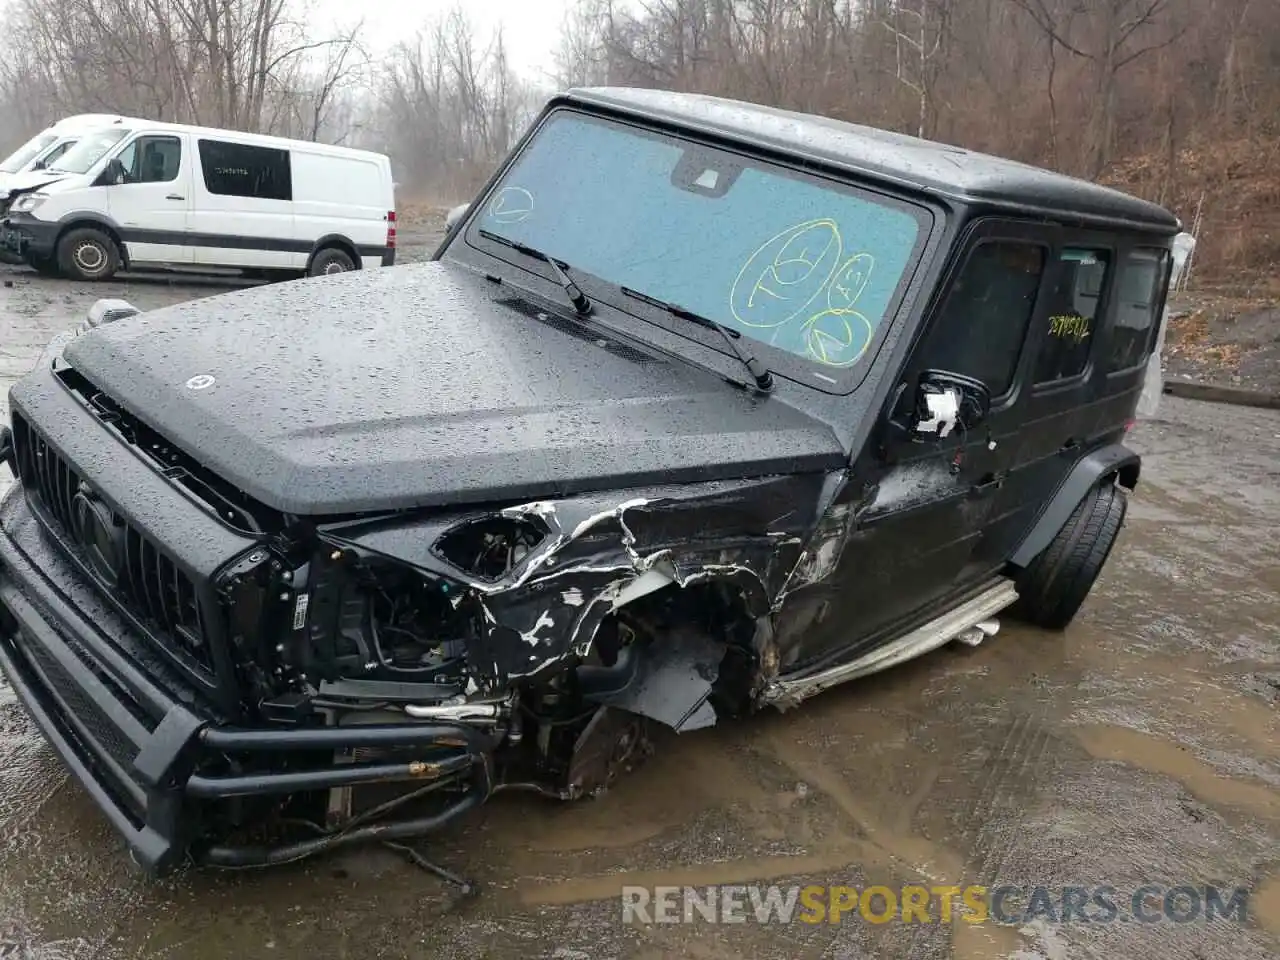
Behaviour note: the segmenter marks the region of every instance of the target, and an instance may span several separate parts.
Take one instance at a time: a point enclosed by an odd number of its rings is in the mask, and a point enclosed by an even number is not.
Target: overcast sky
[[[461,4],[480,39],[487,42],[494,28],[502,24],[509,58],[516,72],[527,79],[544,79],[544,73],[552,70],[552,57],[564,15],[572,0],[472,0]],[[402,41],[411,41],[416,30],[426,23],[446,15],[459,0],[373,0],[369,3],[353,5],[349,0],[313,0],[318,29],[329,24],[348,25],[363,16],[365,41],[376,53]]]

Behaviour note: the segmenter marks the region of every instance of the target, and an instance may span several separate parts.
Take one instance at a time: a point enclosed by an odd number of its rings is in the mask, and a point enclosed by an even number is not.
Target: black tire
[[[337,247],[326,247],[317,252],[311,262],[308,272],[308,276],[318,276],[351,271],[356,269],[356,264],[348,253]]]
[[[121,253],[115,241],[103,231],[90,227],[71,230],[60,239],[57,245],[57,262],[63,273],[75,280],[100,281],[111,279],[120,267]]]
[[[1112,482],[1108,481],[1090,490],[1046,549],[1029,564],[1017,581],[1020,598],[1014,611],[1020,619],[1046,629],[1064,630],[1073,619],[1094,585],[1118,537],[1127,509],[1127,495]]]

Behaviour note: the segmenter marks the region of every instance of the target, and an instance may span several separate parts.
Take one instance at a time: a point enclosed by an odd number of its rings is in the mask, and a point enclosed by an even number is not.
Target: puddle
[[[1231,807],[1272,820],[1280,818],[1280,791],[1265,785],[1225,777],[1221,772],[1197,759],[1187,748],[1167,740],[1122,727],[1103,726],[1077,728],[1074,733],[1087,752],[1095,759],[1118,762],[1175,780],[1198,798],[1209,804]]]

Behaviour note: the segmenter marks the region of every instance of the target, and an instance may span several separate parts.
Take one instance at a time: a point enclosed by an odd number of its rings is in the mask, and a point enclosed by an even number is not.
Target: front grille
[[[94,575],[103,592],[146,626],[153,639],[210,679],[215,669],[209,642],[209,617],[219,612],[207,610],[196,585],[164,549],[126,519],[98,500],[88,483],[28,424],[15,413],[13,433],[19,476],[28,496],[35,498],[66,544],[72,545],[77,560]]]

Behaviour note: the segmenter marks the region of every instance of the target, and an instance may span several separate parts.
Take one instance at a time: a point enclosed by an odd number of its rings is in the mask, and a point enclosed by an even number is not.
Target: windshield
[[[709,147],[591,117],[563,112],[551,116],[505,175],[476,222],[476,227],[534,247],[610,284],[624,286],[715,320],[771,348],[760,355],[773,369],[819,386],[849,385],[895,301],[926,234],[929,213],[913,205]]]
[[[130,133],[127,129],[114,127],[86,135],[49,167],[50,170],[73,173],[86,173],[95,165],[109,149]]]
[[[58,139],[57,135],[45,132],[37,135],[28,141],[7,157],[0,165],[0,171],[8,173],[18,173],[32,160],[40,154]]]

